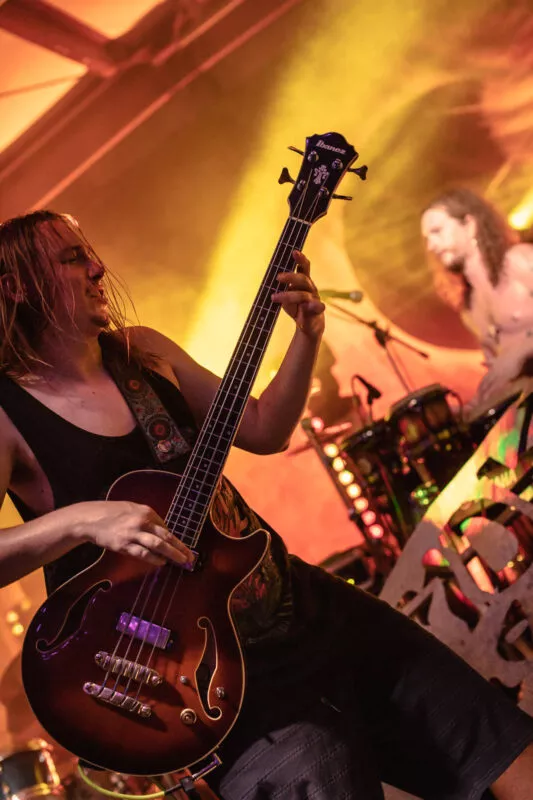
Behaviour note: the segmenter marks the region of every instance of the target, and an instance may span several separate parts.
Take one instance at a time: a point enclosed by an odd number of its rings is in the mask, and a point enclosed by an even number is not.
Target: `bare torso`
[[[470,308],[466,315],[471,326],[476,330],[489,364],[492,359],[509,349],[526,344],[530,338],[533,350],[533,248],[524,245],[510,249],[508,253],[500,279],[495,287],[487,282],[474,285]]]

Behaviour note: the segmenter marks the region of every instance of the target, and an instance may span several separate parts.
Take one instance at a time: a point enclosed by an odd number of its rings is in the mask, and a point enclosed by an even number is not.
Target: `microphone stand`
[[[402,374],[388,347],[389,342],[394,342],[415,353],[425,359],[429,359],[429,354],[390,334],[388,330],[382,327],[374,320],[366,320],[353,312],[349,311],[336,303],[326,299],[327,303],[339,311],[350,317],[359,323],[364,325],[373,330],[376,341],[385,351],[392,367],[407,394],[413,390],[409,385],[407,380]]]

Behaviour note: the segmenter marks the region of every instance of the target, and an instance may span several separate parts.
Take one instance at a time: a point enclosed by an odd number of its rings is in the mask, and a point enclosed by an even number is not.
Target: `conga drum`
[[[473,447],[466,428],[454,412],[448,401],[448,396],[456,393],[438,384],[433,384],[411,393],[391,406],[388,420],[391,428],[395,433],[398,447],[405,456],[414,470],[418,472],[422,483],[431,482],[441,490],[445,487],[473,452]]]

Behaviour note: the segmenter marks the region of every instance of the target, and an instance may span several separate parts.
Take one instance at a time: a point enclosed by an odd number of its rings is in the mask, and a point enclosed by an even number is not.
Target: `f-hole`
[[[107,591],[111,588],[111,582],[107,580],[98,583],[92,586],[71,605],[61,627],[52,641],[48,642],[42,638],[36,642],[37,650],[42,653],[46,653],[62,645],[68,639],[80,630],[87,612],[89,605],[94,601],[97,594],[100,590]]]
[[[210,620],[204,617],[199,620],[199,627],[203,629],[205,633],[205,643],[201,661],[196,671],[196,678],[200,700],[207,716],[214,720],[219,719],[222,714],[221,710],[218,706],[212,707],[209,704],[208,695],[211,682],[217,666],[217,645],[215,633]]]

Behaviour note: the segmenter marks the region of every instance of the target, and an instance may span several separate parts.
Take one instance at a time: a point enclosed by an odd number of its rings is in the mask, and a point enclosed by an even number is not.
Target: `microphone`
[[[354,377],[358,379],[367,390],[370,398],[373,400],[379,399],[383,394],[379,390],[360,375],[356,374]]]
[[[358,290],[348,291],[340,291],[329,289],[319,289],[319,293],[320,297],[325,299],[332,298],[351,300],[353,302],[357,303],[361,302],[364,296],[363,292]]]

